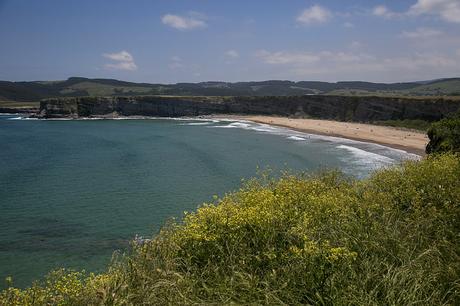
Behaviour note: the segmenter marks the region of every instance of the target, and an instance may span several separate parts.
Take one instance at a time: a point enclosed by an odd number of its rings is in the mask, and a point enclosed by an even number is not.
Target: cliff
[[[71,117],[71,118],[109,116],[151,116],[168,117],[195,116],[215,114],[250,114],[307,117],[345,121],[355,121],[360,122],[386,120],[419,119],[429,121],[435,121],[445,117],[449,113],[456,112],[460,107],[460,101],[428,98],[424,99],[368,97],[330,96],[318,95],[301,96],[233,97],[182,97],[160,96],[112,97],[85,97],[46,99],[41,101],[40,106],[39,117],[48,118]]]

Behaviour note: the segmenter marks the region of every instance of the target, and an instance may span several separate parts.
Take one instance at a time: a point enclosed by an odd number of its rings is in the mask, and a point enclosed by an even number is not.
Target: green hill
[[[421,85],[414,88],[409,89],[405,90],[408,94],[415,95],[438,95],[436,96],[443,95],[453,95],[460,96],[460,79],[447,79],[445,80],[432,82],[427,84]]]
[[[0,101],[37,101],[44,98],[79,96],[116,96],[151,95],[211,96],[281,96],[314,94],[359,95],[404,96],[435,96],[460,95],[460,79],[445,79],[422,83],[416,82],[386,84],[382,83],[360,82],[339,82],[335,83],[311,81],[303,81],[297,82],[276,80],[256,82],[238,82],[234,83],[222,82],[212,82],[165,84],[134,83],[109,79],[92,79],[77,77],[72,77],[63,81],[10,82],[6,81],[0,81]]]

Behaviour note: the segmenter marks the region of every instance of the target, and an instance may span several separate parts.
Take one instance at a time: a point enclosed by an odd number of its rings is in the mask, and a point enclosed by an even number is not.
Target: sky
[[[135,82],[164,83],[214,81],[227,81],[294,80],[396,82],[427,80],[448,77],[460,77],[460,0],[337,0],[321,1],[299,0],[89,0],[0,0],[0,80],[19,81],[44,80],[63,80],[73,76],[96,78],[111,78]]]

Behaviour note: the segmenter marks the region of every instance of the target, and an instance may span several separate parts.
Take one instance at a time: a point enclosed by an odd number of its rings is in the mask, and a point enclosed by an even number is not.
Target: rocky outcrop
[[[434,121],[443,118],[448,114],[460,110],[460,101],[428,98],[424,99],[402,98],[328,96],[320,95],[306,95],[308,96],[268,97],[253,97],[249,96],[233,97],[176,97],[154,96],[122,97],[86,97],[47,99],[41,101],[39,116],[45,118],[68,117],[76,118],[81,117],[126,116],[151,116],[168,117],[195,116],[215,114],[250,114],[307,117],[345,121],[351,121],[364,122],[382,120],[420,119],[428,121]]]

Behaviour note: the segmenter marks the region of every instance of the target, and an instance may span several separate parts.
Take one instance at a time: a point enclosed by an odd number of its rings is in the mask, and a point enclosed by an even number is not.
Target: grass
[[[0,108],[4,107],[7,108],[37,108],[40,106],[40,102],[31,101],[27,102],[11,101],[0,101]]]
[[[460,94],[460,79],[449,79],[427,84],[421,84],[412,88],[406,89],[386,89],[382,90],[360,89],[349,88],[345,89],[337,89],[324,93],[328,95],[363,96],[371,96],[394,97],[409,97],[432,98],[439,97],[437,98],[457,99],[458,101]]]
[[[101,305],[263,304],[370,305],[458,305],[460,301],[460,156],[451,154],[426,157],[422,162],[407,162],[401,166],[378,171],[368,179],[361,181],[351,180],[334,171],[316,175],[297,175],[285,174],[277,180],[267,175],[248,181],[237,191],[203,205],[195,212],[185,214],[183,220],[170,222],[160,233],[145,243],[134,244],[130,254],[118,255],[105,273],[97,275],[61,270],[53,272],[44,280],[24,290],[15,288],[9,278],[10,287],[0,294],[0,305]]]
[[[429,93],[417,92],[396,91],[384,90],[371,91],[363,90],[343,89],[339,89],[324,93],[321,95],[348,96],[367,97],[365,96],[373,97],[375,96],[385,98],[413,99],[424,100],[430,99],[431,100],[437,100],[441,99],[453,101],[457,101],[460,100],[460,94],[454,94],[452,93],[444,94],[441,92],[434,92],[430,94]]]
[[[148,87],[143,87],[139,86],[135,87],[131,86],[130,87],[116,86],[97,83],[89,82],[80,82],[82,83],[75,84],[61,91],[62,94],[71,94],[75,91],[81,90],[85,90],[90,96],[105,96],[125,94],[129,93],[134,94],[142,95],[148,93],[152,91],[152,88]]]
[[[421,95],[455,95],[460,96],[460,79],[454,79],[452,80],[446,80],[430,84],[421,85],[411,89],[400,91],[403,93]]]

